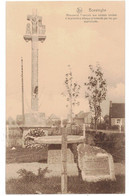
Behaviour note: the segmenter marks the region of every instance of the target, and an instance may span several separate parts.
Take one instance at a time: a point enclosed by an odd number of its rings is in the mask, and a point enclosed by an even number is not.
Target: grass
[[[19,163],[40,162],[46,162],[47,160],[47,151],[48,153],[47,147],[43,148],[36,148],[38,149],[34,148],[26,148],[18,147],[14,150],[12,150],[9,148],[6,149],[6,161],[7,165],[9,163]]]
[[[35,194],[37,190],[43,194],[56,194],[61,192],[61,179],[60,177],[56,177],[46,178],[44,177],[43,173],[41,173],[36,176],[33,172],[29,172],[26,178],[26,172],[24,171],[25,176],[21,175],[21,178],[17,179],[11,179],[6,182],[6,193],[9,194]],[[104,181],[93,183],[84,182],[81,178],[77,176],[75,177],[68,177],[68,191],[69,193],[78,194],[84,194],[105,193],[103,194],[110,193],[124,193],[125,191],[125,176],[123,175],[119,175],[117,176],[116,177],[116,181],[112,182],[113,181]],[[47,158],[47,147],[45,148],[37,148],[39,149],[33,148],[34,149],[28,148],[20,148],[20,147],[13,150],[7,148],[6,153],[6,163],[17,163],[38,162],[46,162]]]
[[[61,193],[61,179],[60,177],[42,178],[43,177],[39,178],[38,176],[34,178],[29,180],[27,179],[25,180],[24,178],[18,179],[10,179],[6,184],[6,193],[9,194],[35,194],[37,190],[43,194],[54,194]],[[82,179],[78,177],[68,177],[68,193],[77,194],[85,194],[104,193],[124,193],[125,191],[124,180],[125,180],[124,176],[116,176],[116,181],[112,182],[113,181],[103,181],[95,183],[90,183],[82,181]]]

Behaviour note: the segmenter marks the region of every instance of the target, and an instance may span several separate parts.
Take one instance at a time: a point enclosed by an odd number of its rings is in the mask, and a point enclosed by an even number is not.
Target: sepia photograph
[[[125,194],[125,179],[126,175],[125,170],[125,1],[119,1],[10,1],[6,1],[6,128],[6,165],[5,180],[6,190],[6,194]]]

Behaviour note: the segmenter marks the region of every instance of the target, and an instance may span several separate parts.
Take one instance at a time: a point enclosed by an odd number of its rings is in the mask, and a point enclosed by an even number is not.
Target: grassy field
[[[36,175],[32,173],[31,173],[30,177],[24,176],[18,179],[11,179],[6,182],[6,193],[9,194],[35,194],[37,190],[43,194],[56,194],[61,192],[61,178],[59,177],[44,178],[44,176],[40,175]],[[68,177],[68,192],[71,193],[76,194],[80,194],[109,193],[124,193],[125,191],[125,176],[123,175],[117,175],[116,177],[116,181],[112,182],[113,181],[104,181],[95,183],[91,183],[85,182],[79,177],[78,176],[74,177]],[[45,163],[47,160],[47,154],[48,152],[47,147],[43,148],[37,148],[39,149],[33,148],[34,149],[28,148],[20,148],[20,147],[13,150],[7,148],[6,153],[6,163],[23,163],[40,162]]]
[[[43,148],[37,148],[39,149],[33,148],[34,149],[29,148],[25,148],[19,147],[14,150],[12,150],[9,148],[6,149],[6,161],[7,165],[9,163],[19,163],[40,162],[46,162],[47,160],[47,154],[48,152],[47,147]]]
[[[43,194],[56,194],[61,192],[61,178],[57,177],[47,178],[37,177],[34,179],[29,180],[27,179],[22,178],[20,179],[12,179],[7,182],[6,187],[6,193],[9,194],[35,194],[37,191]],[[78,177],[68,177],[68,193],[77,194],[83,194],[106,193],[123,193],[125,192],[124,181],[124,176],[116,176],[116,181],[114,182],[109,181],[105,181],[94,183],[88,183],[83,181]]]

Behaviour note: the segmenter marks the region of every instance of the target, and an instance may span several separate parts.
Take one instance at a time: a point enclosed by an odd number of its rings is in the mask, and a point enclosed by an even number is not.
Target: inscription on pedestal
[[[108,175],[110,174],[110,170],[109,165],[108,157],[88,157],[84,156],[82,162],[83,160],[83,170],[86,175],[97,175],[95,176],[104,175]]]

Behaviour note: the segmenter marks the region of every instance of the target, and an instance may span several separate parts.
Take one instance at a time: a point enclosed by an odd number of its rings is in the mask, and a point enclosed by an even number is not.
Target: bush
[[[35,174],[31,171],[27,171],[26,169],[21,169],[17,171],[19,172],[17,172],[19,175],[19,177],[23,178],[21,179],[29,182],[36,180],[37,179],[44,179],[45,175],[45,174],[49,172],[48,168],[47,167],[44,169],[39,168],[38,170],[38,174],[37,175]]]
[[[110,127],[112,128],[110,129],[117,130],[119,129],[119,125],[114,125]]]
[[[125,137],[124,133],[113,133],[109,134],[105,133],[92,131],[93,132],[87,131],[86,134],[86,138],[87,144],[97,146],[105,150],[113,156],[115,162],[123,162],[125,159]]]
[[[51,131],[50,135],[61,135],[61,129],[58,127],[53,127],[52,129],[51,127]]]
[[[20,171],[19,169],[17,173],[20,175],[18,176],[25,180],[29,181],[33,181],[36,177],[36,176],[33,172],[29,171],[28,171],[25,169],[20,169]]]
[[[100,125],[100,122],[97,126],[98,129],[102,130],[106,130],[107,126],[105,123],[101,123]]]

